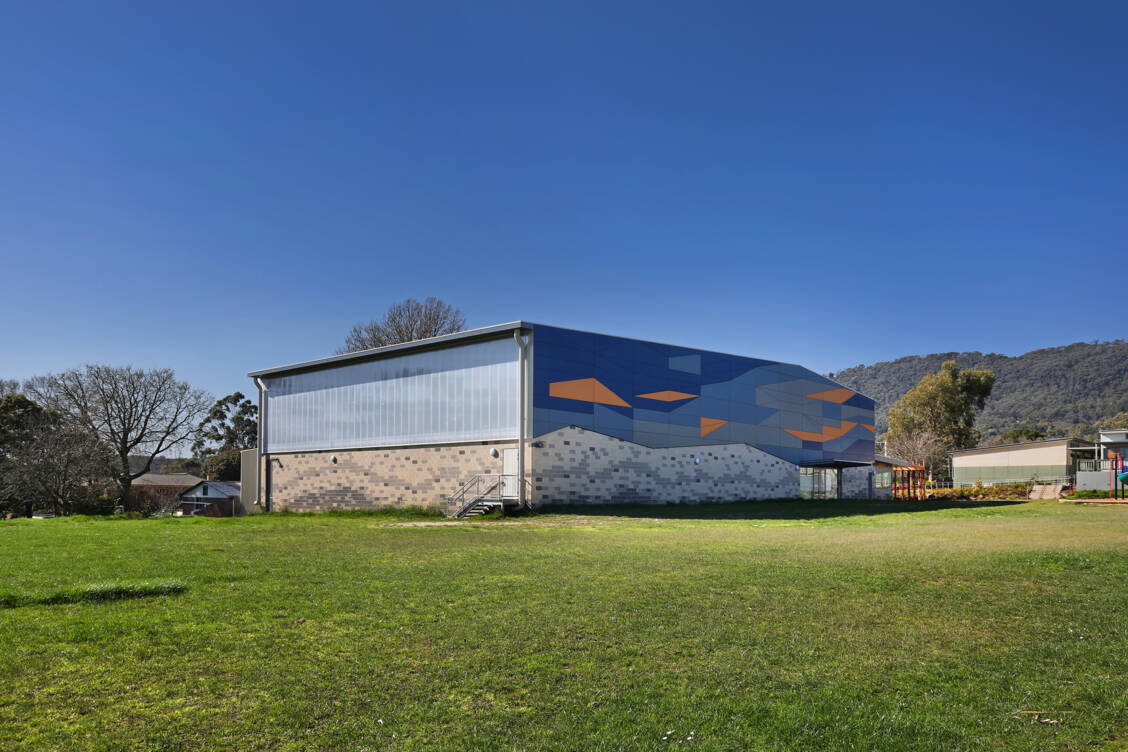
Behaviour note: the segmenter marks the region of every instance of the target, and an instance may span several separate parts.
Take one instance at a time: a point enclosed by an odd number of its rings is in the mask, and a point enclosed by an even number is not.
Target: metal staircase
[[[469,479],[454,493],[445,500],[444,513],[446,517],[461,518],[479,516],[503,507],[506,487],[510,485],[509,480],[515,481],[516,477],[497,474],[478,474]]]

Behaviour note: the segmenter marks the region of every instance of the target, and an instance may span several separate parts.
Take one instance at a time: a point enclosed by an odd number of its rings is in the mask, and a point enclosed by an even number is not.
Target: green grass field
[[[69,519],[0,522],[0,750],[377,750],[381,749],[740,750],[1128,750],[1128,509],[1040,502],[970,506],[851,502],[762,502],[745,504],[544,514],[517,520],[432,524],[384,516],[278,515],[231,520],[183,519],[149,520]]]

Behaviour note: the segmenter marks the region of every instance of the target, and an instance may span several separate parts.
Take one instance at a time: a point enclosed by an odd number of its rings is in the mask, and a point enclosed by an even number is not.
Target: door
[[[838,498],[838,472],[836,468],[804,467],[800,469],[800,498],[829,499]]]
[[[502,463],[501,496],[507,499],[515,499],[519,497],[518,486],[519,479],[518,462],[518,450],[515,448],[505,448],[502,453]]]

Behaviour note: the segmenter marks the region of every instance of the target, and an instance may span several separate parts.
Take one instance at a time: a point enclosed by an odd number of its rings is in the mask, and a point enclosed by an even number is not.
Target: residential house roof
[[[206,485],[211,493],[209,493],[209,498],[232,498],[239,497],[241,486],[240,482],[220,481],[201,481],[181,493],[180,497],[193,496],[193,492],[200,487]]]
[[[163,486],[190,487],[195,485],[204,480],[189,473],[170,473],[166,474],[158,473],[147,473],[132,480],[132,485],[151,486]]]

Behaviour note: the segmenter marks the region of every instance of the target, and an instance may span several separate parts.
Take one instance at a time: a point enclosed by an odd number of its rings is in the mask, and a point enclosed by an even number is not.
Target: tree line
[[[146,514],[155,511],[150,500],[134,492],[133,481],[150,472],[161,454],[190,445],[196,459],[185,469],[201,471],[218,479],[238,479],[238,451],[257,445],[257,406],[238,392],[219,399],[176,378],[173,369],[144,369],[93,364],[33,378],[21,383],[0,379],[0,513],[29,515],[37,508],[50,510],[53,514],[104,513],[115,509]]]
[[[943,479],[949,476],[948,452],[992,444],[1009,444],[1051,438],[1045,424],[1016,426],[985,442],[976,420],[989,404],[997,379],[995,374],[988,368],[961,369],[954,359],[942,363],[938,371],[925,373],[918,382],[890,407],[887,418],[887,430],[882,437],[886,443],[886,452],[895,458],[925,467],[932,477]],[[1102,421],[1103,428],[1128,428],[1128,410]]]
[[[831,375],[837,381],[876,400],[878,431],[889,428],[888,417],[891,407],[927,374],[936,372],[945,361],[955,361],[960,369],[985,368],[996,374],[996,383],[976,422],[982,444],[1008,443],[1017,436],[1072,436],[1095,439],[1097,429],[1115,427],[1116,419],[1128,409],[1128,341],[1116,340],[1109,342],[1078,343],[1032,351],[1019,356],[975,352],[945,353],[907,357],[866,366],[856,366]],[[1022,432],[1003,438],[1010,431]]]
[[[49,508],[54,514],[104,513],[119,507],[125,511],[147,513],[157,511],[145,495],[134,492],[133,481],[151,471],[200,473],[215,480],[238,480],[241,450],[257,447],[258,407],[238,391],[219,399],[176,378],[173,370],[88,365],[59,373],[32,378],[22,383],[0,378],[0,514],[32,514],[33,508]],[[431,296],[422,302],[411,298],[392,304],[381,318],[356,324],[348,333],[339,354],[454,333],[465,327],[466,317],[461,310]],[[190,444],[192,457],[165,461],[164,453]]]

